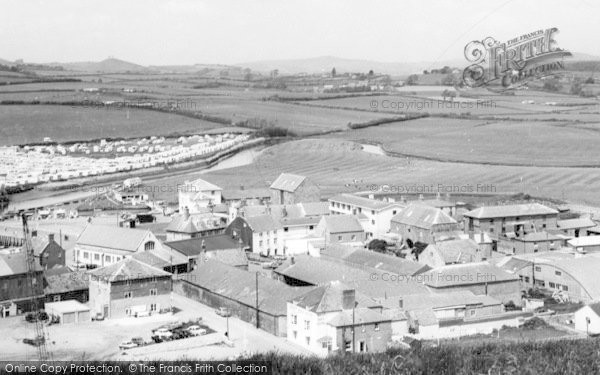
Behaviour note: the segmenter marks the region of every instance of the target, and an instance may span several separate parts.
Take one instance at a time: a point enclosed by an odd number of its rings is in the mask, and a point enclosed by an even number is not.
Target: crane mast
[[[26,256],[27,270],[27,283],[29,295],[32,297],[31,302],[31,310],[35,315],[35,336],[34,341],[36,345],[38,354],[38,358],[41,362],[49,359],[49,355],[46,344],[46,335],[45,335],[43,323],[38,319],[41,311],[39,298],[37,297],[43,294],[43,285],[37,278],[37,273],[36,260],[27,221],[27,217],[24,213],[22,216],[24,241],[23,244]]]

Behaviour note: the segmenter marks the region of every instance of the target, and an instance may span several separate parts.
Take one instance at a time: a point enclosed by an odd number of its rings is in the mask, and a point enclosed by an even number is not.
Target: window
[[[83,257],[84,259],[88,259],[89,257],[89,253],[85,251],[83,253]]]
[[[273,240],[273,244],[275,244],[276,246],[277,242],[277,238],[274,238]]]
[[[284,227],[284,232],[288,232],[289,230],[289,228],[288,227]]]
[[[535,282],[536,284],[537,285],[541,287],[545,287],[545,281],[537,279]]]
[[[310,328],[310,321],[306,320],[304,322],[304,326],[305,330],[309,330]]]
[[[396,209],[395,211],[394,209],[392,213],[394,214],[392,215],[394,215],[398,214],[397,213]]]
[[[153,304],[150,305],[150,311],[157,311],[157,305],[153,303]]]
[[[105,261],[108,262],[112,262],[111,256],[107,255],[105,257]]]
[[[295,324],[293,325],[297,324],[297,315],[292,315],[292,324]]]
[[[555,288],[556,287],[555,283],[551,282],[549,282],[549,287],[551,288]]]
[[[294,339],[297,339],[297,331],[293,331],[293,335]]]
[[[342,240],[342,236],[340,235],[338,235],[338,240],[341,241]]]
[[[528,276],[524,276],[526,277],[524,278],[526,283],[529,283],[530,279]]]
[[[94,254],[94,260],[99,261],[100,259],[100,254]]]
[[[564,291],[568,291],[568,286],[564,285],[562,287],[563,292]]]
[[[263,232],[259,232],[259,237],[262,237],[263,236]]]
[[[470,316],[474,316],[476,314],[476,310],[475,309],[471,309],[470,312]]]
[[[124,292],[124,298],[132,298],[132,294],[131,291],[126,291],[128,292]]]
[[[372,215],[375,215],[375,210],[373,210],[371,211]]]
[[[377,322],[374,326],[374,330],[377,331],[381,330],[380,329],[379,325]]]
[[[149,241],[145,243],[144,248],[145,251],[152,250],[154,250],[155,246],[155,243],[153,241]]]
[[[492,227],[489,228],[490,233],[493,233],[494,232],[494,228]]]
[[[314,228],[313,224],[312,226],[311,224],[309,227],[309,230],[313,230]]]
[[[259,242],[259,247],[262,247],[263,246],[263,242],[261,239]]]
[[[364,341],[360,341],[359,344],[359,352],[365,352],[366,350],[366,342]]]
[[[372,225],[375,225],[375,220],[371,220]]]
[[[150,296],[157,296],[157,289],[155,288],[151,289],[150,290]]]
[[[351,238],[353,241],[356,240],[356,235],[352,235]]]
[[[541,267],[537,266],[535,268],[536,273],[537,272],[541,272]]]
[[[60,295],[57,295],[53,296],[53,302],[59,302],[61,298]]]
[[[555,275],[557,276],[561,276],[563,274],[559,271],[555,271]]]
[[[306,338],[306,344],[309,345],[310,345],[310,338],[308,335]]]

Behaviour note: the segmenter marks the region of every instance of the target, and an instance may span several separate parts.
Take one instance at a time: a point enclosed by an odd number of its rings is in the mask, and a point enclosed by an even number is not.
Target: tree
[[[587,84],[594,84],[595,82],[594,78],[592,77],[590,77],[586,79],[584,83]]]
[[[570,93],[574,95],[581,95],[583,89],[581,79],[577,78],[575,78],[571,84]]]
[[[331,76],[334,77],[336,76],[336,69],[334,66],[331,72]]]
[[[370,78],[371,77],[374,76],[374,71],[373,70],[369,70],[368,74]]]
[[[423,73],[425,75],[429,74],[428,70],[424,70]]]
[[[368,245],[368,249],[377,252],[381,253],[385,253],[387,244],[384,240],[377,239],[373,239]]]
[[[554,78],[549,78],[544,81],[543,88],[545,90],[553,92],[557,92],[561,90],[562,86],[558,79]]]
[[[415,74],[411,74],[407,79],[407,85],[416,85],[416,84],[418,80],[418,76]]]

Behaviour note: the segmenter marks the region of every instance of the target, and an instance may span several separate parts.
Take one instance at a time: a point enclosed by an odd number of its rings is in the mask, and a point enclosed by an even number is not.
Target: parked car
[[[148,317],[150,316],[150,312],[148,311],[138,311],[140,312],[136,312],[135,315],[136,318],[143,317]]]
[[[191,335],[191,333],[187,330],[181,329],[177,329],[172,331],[172,339],[176,340],[190,337]]]
[[[215,313],[218,315],[224,317],[229,317],[232,315],[230,310],[228,308],[224,307],[221,307],[217,309],[216,308]]]
[[[182,324],[181,322],[173,322],[171,323],[170,323],[162,325],[153,331],[155,331],[161,329],[171,330],[179,328],[183,325]]]
[[[137,344],[132,341],[125,341],[119,344],[119,349],[121,350],[125,350],[133,348],[138,346]]]
[[[92,316],[92,321],[103,321],[104,319],[104,315],[100,313],[98,313],[94,316]]]
[[[205,335],[207,332],[207,330],[197,325],[193,325],[189,327],[188,326],[187,330],[190,334],[194,336]]]
[[[173,334],[171,331],[165,328],[160,328],[155,331],[154,330],[154,335],[155,335],[163,339],[163,340],[167,340],[172,338]]]
[[[138,346],[142,346],[146,344],[142,337],[135,337],[130,340]]]

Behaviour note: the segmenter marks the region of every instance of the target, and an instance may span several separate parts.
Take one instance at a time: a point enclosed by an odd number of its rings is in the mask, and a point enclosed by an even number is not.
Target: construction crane
[[[24,213],[22,217],[24,241],[23,246],[26,255],[27,271],[27,283],[29,295],[32,297],[31,302],[31,311],[34,315],[35,331],[35,337],[31,344],[37,347],[38,355],[38,360],[43,361],[50,359],[46,344],[46,336],[43,323],[39,319],[41,310],[38,296],[43,295],[43,283],[38,282],[37,275],[37,270],[40,268],[36,266],[36,258],[32,244],[27,221],[27,217]]]

